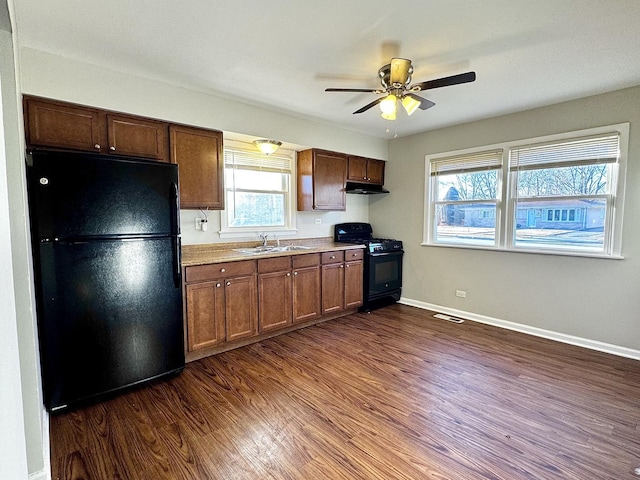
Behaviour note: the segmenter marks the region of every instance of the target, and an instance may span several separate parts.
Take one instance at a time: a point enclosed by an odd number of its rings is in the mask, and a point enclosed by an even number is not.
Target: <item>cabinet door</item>
[[[256,293],[257,291],[255,274],[250,276],[238,277],[230,278],[225,281],[225,307],[226,329],[226,340],[231,341],[255,335],[257,326],[257,304]]]
[[[222,281],[215,281],[186,285],[187,336],[188,351],[193,351],[217,345],[225,341],[225,321],[224,290]]]
[[[293,323],[302,322],[316,318],[321,315],[321,281],[320,268],[317,266],[314,267],[302,268],[294,270],[293,275]]]
[[[168,162],[167,147],[167,123],[130,116],[107,114],[107,121],[109,153],[113,154],[142,157]]]
[[[290,271],[282,271],[260,274],[258,276],[259,319],[259,331],[263,332],[282,328],[292,323],[292,280]]]
[[[367,159],[362,157],[352,156],[348,156],[348,174],[347,178],[349,181],[360,182],[367,182]]]
[[[101,133],[104,127],[103,118],[98,109],[38,100],[30,98],[24,98],[24,110],[26,118],[26,140],[28,146],[42,146],[94,152],[107,151],[101,139]]]
[[[344,263],[332,264],[322,265],[322,313],[327,314],[342,311],[344,308]]]
[[[331,152],[319,151],[314,151],[313,186],[313,208],[316,210],[329,210],[338,211],[345,210],[346,200],[345,186],[346,182],[347,160],[346,155]]]
[[[172,125],[169,127],[170,139],[171,162],[179,164],[180,182],[180,198],[181,208],[188,209],[194,209],[207,208],[220,210],[224,209],[222,132]]]
[[[345,262],[345,288],[344,293],[345,297],[345,309],[361,306],[363,302],[363,261]]]
[[[380,160],[369,159],[367,163],[367,181],[373,184],[384,185],[384,174],[385,162]]]

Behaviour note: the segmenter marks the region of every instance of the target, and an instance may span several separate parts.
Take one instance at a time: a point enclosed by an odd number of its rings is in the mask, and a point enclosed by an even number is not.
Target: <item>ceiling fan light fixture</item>
[[[396,111],[395,111],[388,113],[384,113],[384,112],[381,114],[382,118],[386,120],[392,120],[390,121],[396,120]]]
[[[412,97],[407,95],[406,95],[402,98],[401,102],[408,115],[410,115],[416,111],[420,105],[421,103]]]
[[[397,97],[393,94],[389,94],[385,99],[380,102],[380,108],[383,114],[393,114],[395,119]]]
[[[264,154],[268,156],[269,155],[275,153],[282,144],[282,142],[274,140],[266,139],[260,139],[252,141],[256,148]]]

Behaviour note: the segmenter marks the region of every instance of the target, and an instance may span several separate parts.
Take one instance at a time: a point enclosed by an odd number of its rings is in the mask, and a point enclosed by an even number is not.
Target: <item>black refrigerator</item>
[[[106,394],[159,377],[179,372],[184,368],[184,356],[180,253],[178,175],[177,166],[145,160],[74,153],[35,151],[27,156],[27,178],[35,279],[39,344],[45,407],[52,412],[103,398]]]

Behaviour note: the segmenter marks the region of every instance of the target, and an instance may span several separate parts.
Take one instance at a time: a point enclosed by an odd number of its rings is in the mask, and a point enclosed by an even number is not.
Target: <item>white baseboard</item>
[[[454,316],[523,333],[564,343],[578,346],[631,359],[640,360],[640,350],[638,350],[574,336],[517,323],[486,316],[429,303],[419,301],[403,297],[398,302],[403,304]]]

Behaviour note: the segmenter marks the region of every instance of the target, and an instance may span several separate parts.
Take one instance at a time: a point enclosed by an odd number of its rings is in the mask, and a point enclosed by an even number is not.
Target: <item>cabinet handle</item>
[[[230,280],[229,282],[228,280],[226,283],[226,286],[230,286],[231,284]]]
[[[117,150],[116,149],[116,147],[114,146],[110,146],[110,150],[113,151]]]
[[[225,268],[221,268],[220,271],[222,273],[226,272],[226,269]]]
[[[100,149],[100,145],[99,144],[95,144],[94,147],[94,148],[99,150]]]
[[[219,284],[218,282],[216,285],[216,288],[220,288],[221,286],[220,282]]]

